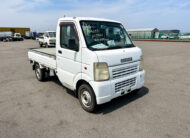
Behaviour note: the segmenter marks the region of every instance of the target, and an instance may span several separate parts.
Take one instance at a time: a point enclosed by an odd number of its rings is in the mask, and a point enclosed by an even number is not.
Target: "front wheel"
[[[48,44],[46,43],[45,42],[45,47],[48,48]]]
[[[90,86],[86,84],[82,84],[79,88],[78,91],[78,95],[79,101],[83,109],[88,112],[93,112],[95,110],[96,106],[96,100],[95,95],[93,90]]]

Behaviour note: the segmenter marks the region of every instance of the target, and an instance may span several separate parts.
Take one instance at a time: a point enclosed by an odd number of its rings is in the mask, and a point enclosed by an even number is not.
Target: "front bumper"
[[[145,71],[143,70],[144,71],[140,71],[135,74],[120,78],[107,81],[99,82],[91,81],[89,82],[95,93],[96,97],[97,104],[102,104],[110,101],[115,98],[126,94],[129,93],[128,90],[133,91],[137,89],[139,89],[143,87],[144,86],[145,78]],[[130,87],[125,88],[126,90],[127,91],[122,91],[122,90],[118,92],[115,91],[115,87],[116,83],[119,83],[128,80],[133,79],[131,78],[136,78],[135,81],[135,85]]]

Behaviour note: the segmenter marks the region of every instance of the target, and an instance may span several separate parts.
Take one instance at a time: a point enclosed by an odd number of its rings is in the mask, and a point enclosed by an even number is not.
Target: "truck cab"
[[[43,36],[39,38],[39,44],[41,48],[44,44],[45,47],[55,47],[56,39],[56,32],[54,31],[46,31],[43,35]]]
[[[36,74],[38,80],[42,81],[45,77],[44,72],[57,75],[61,83],[66,87],[74,91],[76,94],[83,109],[89,112],[93,112],[97,105],[108,102],[115,98],[138,90],[142,88],[144,84],[145,75],[145,71],[143,68],[143,63],[142,50],[134,45],[124,27],[120,22],[106,19],[77,17],[67,17],[58,19],[56,35],[56,49],[29,49],[28,55]]]

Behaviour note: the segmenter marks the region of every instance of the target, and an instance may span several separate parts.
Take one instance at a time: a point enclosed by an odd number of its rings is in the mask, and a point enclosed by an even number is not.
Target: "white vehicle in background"
[[[44,47],[42,46],[48,47],[52,46],[55,47],[56,41],[56,32],[54,31],[46,31],[43,36],[39,37],[38,39],[40,47]]]
[[[169,36],[166,34],[165,34],[161,36],[161,39],[169,39]]]
[[[56,37],[56,48],[36,48],[28,50],[28,55],[29,59],[33,65],[33,70],[35,70],[36,77],[39,81],[43,81],[47,75],[52,76],[56,75],[62,84],[69,89],[73,90],[78,98],[80,103],[84,110],[90,112],[94,111],[96,105],[102,104],[108,102],[117,97],[133,92],[138,92],[143,87],[145,79],[145,71],[143,68],[142,50],[134,45],[123,26],[120,22],[111,20],[94,18],[67,17],[58,19]]]
[[[182,40],[189,39],[190,39],[190,33],[189,35],[183,34],[184,35],[179,35],[179,39],[184,39]]]
[[[178,37],[179,36],[165,34],[161,36],[161,39],[177,39]]]
[[[13,37],[13,41],[23,41],[24,40],[20,33],[15,33]]]
[[[12,41],[12,39],[13,33],[11,32],[0,32],[0,41],[4,41],[4,42],[8,41]]]

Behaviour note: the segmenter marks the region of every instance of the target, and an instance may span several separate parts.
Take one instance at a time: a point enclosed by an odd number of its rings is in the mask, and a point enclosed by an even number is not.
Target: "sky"
[[[64,16],[85,17],[94,17],[111,19],[120,21],[127,29],[149,28],[168,29],[179,29],[183,32],[190,32],[190,0],[0,0],[0,27],[30,27],[32,31],[37,31],[56,30],[56,25],[58,19]]]

